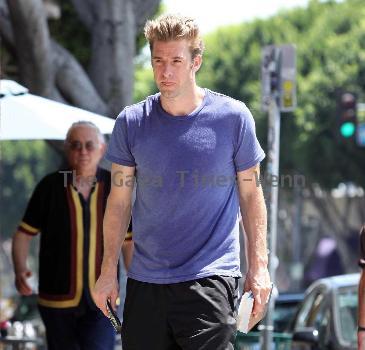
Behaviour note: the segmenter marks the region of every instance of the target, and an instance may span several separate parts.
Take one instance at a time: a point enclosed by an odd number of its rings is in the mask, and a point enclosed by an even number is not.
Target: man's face
[[[199,55],[192,59],[188,41],[184,39],[183,40],[171,41],[156,41],[153,43],[152,58],[152,65],[156,84],[162,95],[166,98],[174,98],[185,94],[191,92],[195,85],[195,72],[199,69],[201,62],[201,56]]]
[[[78,172],[77,173],[90,175],[95,173],[97,167],[104,153],[105,148],[105,144],[101,142],[95,129],[85,125],[79,126],[72,129],[67,142],[66,143],[66,155],[70,167]]]

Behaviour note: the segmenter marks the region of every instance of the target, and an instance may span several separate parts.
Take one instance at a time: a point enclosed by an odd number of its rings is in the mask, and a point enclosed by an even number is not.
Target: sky
[[[295,7],[304,7],[308,4],[309,0],[162,0],[167,12],[179,13],[192,16],[196,19],[203,34],[206,34],[220,26],[245,22],[258,18],[265,18],[275,14],[280,10]]]

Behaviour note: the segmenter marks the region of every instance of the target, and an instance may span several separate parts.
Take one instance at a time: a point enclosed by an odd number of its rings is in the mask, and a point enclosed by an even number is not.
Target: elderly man
[[[40,232],[39,269],[39,294],[38,301],[40,313],[46,327],[48,350],[76,350],[83,349],[92,350],[113,349],[115,337],[114,331],[109,321],[95,305],[90,295],[90,290],[95,284],[100,272],[103,255],[103,243],[102,224],[106,202],[110,189],[110,172],[97,167],[105,151],[105,144],[103,136],[97,127],[90,122],[80,121],[72,125],[67,134],[65,148],[69,168],[48,175],[42,179],[35,189],[22,220],[13,239],[13,257],[16,287],[21,295],[29,295],[33,292],[26,279],[32,275],[26,263],[30,242],[33,237]],[[123,245],[123,251],[129,252],[133,246],[128,235]]]

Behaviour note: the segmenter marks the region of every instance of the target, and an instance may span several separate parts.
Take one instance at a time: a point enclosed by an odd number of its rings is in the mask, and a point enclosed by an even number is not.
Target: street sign
[[[264,47],[262,51],[261,77],[262,91],[262,108],[264,111],[268,111],[271,97],[274,95],[278,100],[279,108],[281,112],[290,112],[294,110],[297,104],[296,93],[296,51],[294,46],[290,44],[284,45],[269,45]]]
[[[296,96],[296,53],[294,45],[280,45],[281,55],[281,60],[280,83],[280,104],[279,102],[280,111],[285,112],[289,112],[293,111],[296,107],[297,103]]]

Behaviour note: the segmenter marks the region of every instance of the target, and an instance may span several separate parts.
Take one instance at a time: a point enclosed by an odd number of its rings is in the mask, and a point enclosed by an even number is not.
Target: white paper
[[[242,297],[240,303],[238,310],[237,321],[237,329],[241,332],[246,334],[249,330],[248,328],[250,319],[252,312],[254,300],[253,294],[250,290],[249,292],[245,292]]]

